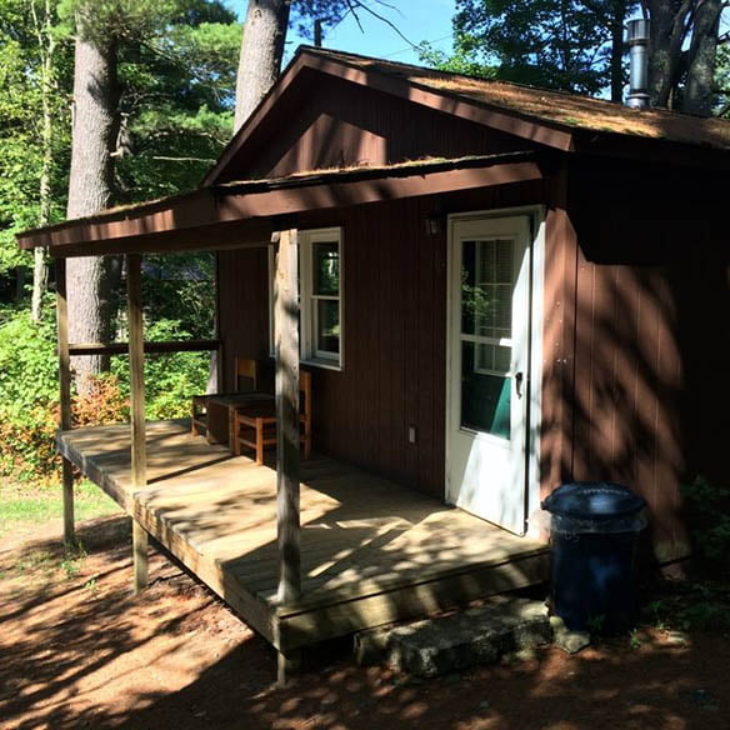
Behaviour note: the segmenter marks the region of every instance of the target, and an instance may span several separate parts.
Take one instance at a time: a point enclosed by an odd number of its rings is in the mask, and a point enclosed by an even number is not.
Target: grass
[[[0,539],[17,529],[25,530],[35,525],[62,518],[62,498],[60,486],[33,486],[20,485],[10,482],[0,482]],[[112,514],[119,511],[119,506],[100,489],[86,480],[75,486],[75,520],[80,521]]]

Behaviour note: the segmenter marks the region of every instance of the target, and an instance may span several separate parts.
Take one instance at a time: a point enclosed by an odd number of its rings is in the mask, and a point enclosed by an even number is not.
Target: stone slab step
[[[477,665],[494,663],[503,655],[551,642],[553,633],[544,603],[523,598],[496,597],[484,605],[446,616],[380,629],[358,633],[355,638],[356,659],[363,664],[387,662],[395,670],[423,677],[433,677]]]

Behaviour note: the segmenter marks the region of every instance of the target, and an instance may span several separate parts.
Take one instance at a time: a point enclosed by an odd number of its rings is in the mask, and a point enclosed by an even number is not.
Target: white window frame
[[[505,371],[484,367],[481,365],[479,355],[479,345],[484,344],[493,346],[512,347],[512,338],[498,337],[477,334],[470,336],[461,334],[463,340],[473,342],[475,346],[474,359],[474,372],[484,375],[491,375],[499,377],[512,377],[514,373],[513,374],[511,366]],[[476,252],[476,261],[475,266],[477,274],[476,286],[493,284],[497,286],[505,286],[504,282],[482,282],[479,278],[479,274],[482,270],[482,251],[481,247],[477,247]],[[513,267],[511,287],[514,287],[514,284],[519,274],[519,262],[513,260]],[[498,241],[499,237],[489,237],[491,238],[481,240]],[[475,329],[479,330],[479,326],[477,323]]]
[[[300,361],[308,365],[340,371],[344,369],[344,345],[345,341],[344,310],[344,257],[343,232],[340,226],[320,229],[300,230],[298,238],[299,244],[300,298]],[[314,244],[337,242],[339,257],[339,296],[314,295],[313,249]],[[326,300],[337,300],[340,325],[339,354],[316,350],[317,318],[316,302],[321,299]],[[268,254],[269,274],[269,327],[270,355],[274,357],[274,321],[273,314],[275,262],[275,246],[269,246]]]

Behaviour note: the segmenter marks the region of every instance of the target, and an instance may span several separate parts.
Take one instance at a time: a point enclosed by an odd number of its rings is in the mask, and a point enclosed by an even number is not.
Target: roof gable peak
[[[463,75],[356,54],[302,45],[277,82],[234,136],[202,183],[208,185],[225,180],[232,172],[230,168],[237,154],[258,127],[275,109],[279,100],[307,74],[318,73],[401,97],[408,101],[561,151],[575,151],[575,136],[586,132],[596,135],[610,135],[620,140],[630,137],[646,140],[662,140],[695,147],[702,146],[730,152],[730,122],[718,119],[705,119],[660,109],[634,110],[610,101],[496,80]]]

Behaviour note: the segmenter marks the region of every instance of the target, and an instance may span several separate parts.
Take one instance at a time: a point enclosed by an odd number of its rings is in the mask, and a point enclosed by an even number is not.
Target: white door
[[[522,214],[511,217],[464,219],[453,219],[450,226],[448,360],[446,457],[447,501],[518,534],[525,533],[527,476],[526,471],[527,422],[529,373],[530,251],[530,219]]]

